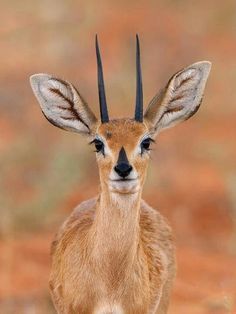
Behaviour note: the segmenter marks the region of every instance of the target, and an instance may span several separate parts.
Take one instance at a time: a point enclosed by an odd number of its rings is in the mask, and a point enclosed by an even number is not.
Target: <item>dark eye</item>
[[[143,153],[145,151],[149,151],[150,149],[151,142],[153,142],[155,141],[150,138],[147,138],[145,139],[141,142],[141,153]]]
[[[98,139],[94,139],[90,144],[94,143],[96,150],[96,152],[102,152],[104,155],[104,146],[103,142]]]

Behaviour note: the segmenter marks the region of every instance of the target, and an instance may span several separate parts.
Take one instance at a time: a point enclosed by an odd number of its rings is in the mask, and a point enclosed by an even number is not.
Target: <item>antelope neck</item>
[[[139,222],[140,212],[141,192],[129,195],[112,195],[111,194],[102,192],[98,201],[95,216],[93,227],[94,229],[93,236],[94,234],[94,245],[96,249],[96,255],[98,259],[105,260],[109,263],[109,259],[113,259],[115,258],[120,260],[123,264],[125,259],[127,261],[132,261],[137,251],[139,235]]]

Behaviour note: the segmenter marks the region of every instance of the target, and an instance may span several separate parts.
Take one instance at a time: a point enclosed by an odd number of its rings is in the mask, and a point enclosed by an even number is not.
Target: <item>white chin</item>
[[[110,180],[109,184],[109,188],[111,192],[125,194],[130,194],[137,193],[139,190],[139,183],[137,179],[135,180]]]

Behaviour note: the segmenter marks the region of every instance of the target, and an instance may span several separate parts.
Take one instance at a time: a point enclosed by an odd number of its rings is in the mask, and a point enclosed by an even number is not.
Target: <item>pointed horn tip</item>
[[[98,41],[98,37],[96,33],[95,38],[96,55],[97,59],[97,66],[98,84],[99,98],[100,108],[101,122],[104,123],[109,122],[109,118],[106,101],[105,89],[103,75],[102,63],[99,46]]]
[[[140,46],[138,34],[136,34],[136,51],[139,56],[140,54]]]
[[[139,37],[137,33],[136,35],[136,98],[135,113],[135,117],[134,119],[139,122],[143,122],[143,99],[142,80],[141,70],[140,57],[140,52]]]

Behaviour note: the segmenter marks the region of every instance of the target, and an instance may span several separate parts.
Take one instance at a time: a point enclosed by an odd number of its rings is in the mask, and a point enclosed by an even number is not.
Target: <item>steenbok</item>
[[[211,66],[211,62],[205,61],[195,63],[174,74],[166,85],[152,100],[143,115],[143,96],[141,72],[139,40],[137,35],[136,62],[136,101],[134,118],[127,118],[110,120],[107,108],[102,66],[98,43],[96,37],[96,49],[98,73],[98,83],[101,121],[96,118],[94,114],[75,87],[70,83],[47,74],[36,74],[30,77],[31,86],[45,116],[52,124],[65,130],[73,131],[86,136],[96,149],[96,156],[100,178],[100,194],[95,198],[88,200],[77,206],[61,227],[52,246],[52,266],[50,280],[50,288],[54,304],[58,313],[101,314],[158,314],[167,313],[172,284],[175,274],[175,253],[171,229],[166,221],[157,210],[150,207],[142,198],[142,192],[150,156],[150,146],[159,132],[191,117],[199,108]]]

